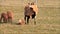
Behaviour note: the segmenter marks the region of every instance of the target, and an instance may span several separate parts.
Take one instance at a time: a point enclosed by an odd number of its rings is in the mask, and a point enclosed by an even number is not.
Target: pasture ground
[[[38,24],[34,25],[33,20],[29,20],[32,21],[28,24],[30,25],[16,25],[16,23],[17,23],[19,19],[23,18],[24,14],[23,16],[24,9],[23,11],[23,7],[15,6],[16,7],[12,6],[0,6],[0,15],[2,12],[6,12],[8,10],[12,10],[14,14],[14,19],[12,24],[10,23],[0,23],[0,34],[60,34],[60,8],[50,7],[39,7],[39,11],[36,19],[37,23]]]

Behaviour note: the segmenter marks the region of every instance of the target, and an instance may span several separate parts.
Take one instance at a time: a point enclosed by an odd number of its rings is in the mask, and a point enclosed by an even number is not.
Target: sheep
[[[36,14],[36,13],[33,9],[32,7],[25,7],[24,17],[25,23],[25,24],[29,24],[29,20],[32,16],[32,19],[34,19],[34,24],[36,24],[35,18]]]
[[[8,21],[8,22],[12,22],[13,20],[13,12],[11,11],[7,11]]]
[[[0,14],[2,15],[1,16],[0,20],[2,23],[2,19],[4,23],[7,23],[8,19],[8,17],[6,13],[4,12]]]

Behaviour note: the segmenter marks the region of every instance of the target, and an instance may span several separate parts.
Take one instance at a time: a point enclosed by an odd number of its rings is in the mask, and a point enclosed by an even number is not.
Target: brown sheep
[[[0,21],[2,21],[2,19],[4,23],[7,23],[8,18],[7,14],[3,12],[2,14],[1,12],[1,20]]]
[[[12,22],[13,20],[13,12],[11,11],[7,11],[8,21],[8,22]]]
[[[25,7],[24,17],[26,25],[27,24],[29,24],[29,20],[32,16],[32,20],[33,18],[34,20],[35,25],[36,23],[35,19],[36,13],[33,9],[34,8],[29,7]],[[27,22],[26,23],[26,21],[27,21]]]

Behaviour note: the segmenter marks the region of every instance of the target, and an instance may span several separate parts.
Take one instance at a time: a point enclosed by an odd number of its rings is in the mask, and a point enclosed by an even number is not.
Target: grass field
[[[39,12],[36,19],[37,23],[35,26],[32,20],[29,25],[18,25],[14,24],[17,23],[19,19],[22,19],[24,15],[23,14],[24,11],[22,7],[16,7],[10,6],[6,6],[2,7],[1,5],[0,10],[0,14],[3,12],[8,11],[6,10],[12,10],[14,14],[14,20],[12,24],[10,23],[0,23],[0,34],[60,34],[60,8],[48,7],[39,7]],[[9,8],[10,9],[8,9],[8,8]]]
[[[27,25],[17,25],[15,24],[19,21],[18,20],[23,18],[24,17],[23,12],[24,14],[24,7],[22,6],[0,6],[0,15],[2,12],[6,12],[8,10],[12,10],[14,14],[14,19],[12,24],[10,23],[0,23],[0,34],[60,34],[60,7],[56,8],[58,7],[38,7],[39,9],[39,13],[38,11],[37,18],[36,19],[37,23],[35,26],[32,19],[31,22]]]

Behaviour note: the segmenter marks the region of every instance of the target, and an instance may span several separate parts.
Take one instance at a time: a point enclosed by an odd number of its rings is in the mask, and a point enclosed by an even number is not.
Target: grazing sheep
[[[11,11],[7,11],[8,21],[8,22],[12,22],[13,18],[13,12]]]
[[[32,16],[32,20],[33,18],[34,20],[35,25],[36,23],[35,19],[36,13],[33,9],[34,8],[29,7],[25,7],[24,17],[26,25],[27,24],[29,24],[29,20]]]
[[[0,21],[4,20],[2,21],[5,23],[7,23],[8,17],[6,13],[1,13],[1,20]]]

